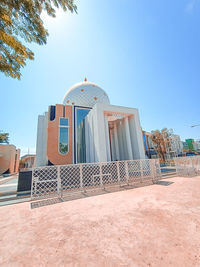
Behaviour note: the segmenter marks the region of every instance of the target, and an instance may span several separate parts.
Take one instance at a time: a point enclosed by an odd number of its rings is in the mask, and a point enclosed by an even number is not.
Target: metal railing
[[[83,191],[84,192],[95,189],[105,189],[106,187],[118,185],[118,186],[136,184],[139,186],[148,181],[154,183],[161,177],[160,164],[159,159],[147,159],[143,160],[115,161],[110,162],[90,163],[66,165],[39,167],[33,168],[32,177],[31,198],[32,200],[36,199],[54,197],[62,197],[66,193],[70,193]]]
[[[176,167],[176,171],[178,176],[195,176],[200,175],[200,156],[193,156],[189,157],[186,157],[174,158],[175,165]]]

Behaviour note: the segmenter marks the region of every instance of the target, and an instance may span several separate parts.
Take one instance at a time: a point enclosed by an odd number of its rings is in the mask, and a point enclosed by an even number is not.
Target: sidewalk
[[[166,267],[170,266],[181,267],[200,267],[200,177],[186,178],[174,177],[150,186],[80,199],[32,209],[29,203],[0,207],[0,266],[7,266],[113,266],[142,266]]]

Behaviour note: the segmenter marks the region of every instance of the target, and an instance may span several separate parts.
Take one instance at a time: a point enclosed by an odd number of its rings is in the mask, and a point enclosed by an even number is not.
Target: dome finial
[[[84,81],[87,82],[87,78],[85,77]]]

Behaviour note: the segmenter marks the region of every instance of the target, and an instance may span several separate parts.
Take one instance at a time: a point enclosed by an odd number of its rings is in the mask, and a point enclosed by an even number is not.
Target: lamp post
[[[200,124],[198,124],[196,125],[189,126],[192,128],[200,126]]]

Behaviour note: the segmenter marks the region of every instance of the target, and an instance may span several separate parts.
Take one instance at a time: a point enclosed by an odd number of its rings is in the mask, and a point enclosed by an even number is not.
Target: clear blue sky
[[[77,82],[83,81],[85,77],[101,86],[108,94],[112,104],[139,108],[141,124],[144,130],[149,131],[165,127],[174,129],[175,133],[180,135],[182,139],[189,138],[200,138],[200,127],[190,128],[190,124],[200,124],[200,1],[196,0],[108,0],[77,0],[78,14],[63,13],[59,11],[56,20],[43,16],[50,35],[46,46],[30,45],[35,53],[35,61],[29,61],[27,65],[22,71],[23,76],[20,81],[12,79],[0,74],[1,103],[0,107],[1,117],[0,130],[10,132],[10,142],[22,149],[22,154],[26,153],[29,146],[30,152],[34,152],[36,143],[37,116],[47,110],[48,105],[60,103],[67,89]]]

